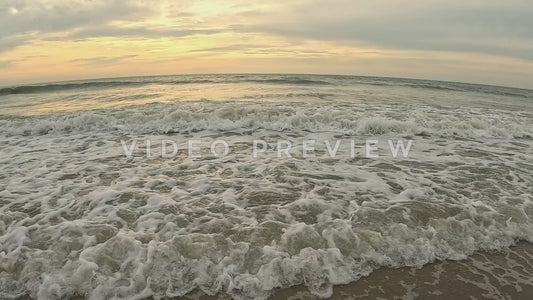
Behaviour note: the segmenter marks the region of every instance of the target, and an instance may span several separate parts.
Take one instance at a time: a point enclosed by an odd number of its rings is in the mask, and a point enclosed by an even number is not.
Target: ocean
[[[380,285],[371,278],[406,268],[436,268],[427,281],[439,283],[439,262],[476,260],[459,274],[488,298],[507,298],[505,291],[498,288],[503,282],[518,291],[531,286],[533,254],[518,250],[521,260],[508,254],[519,241],[533,244],[533,90],[438,81],[372,77],[321,75],[231,74],[136,77],[75,81],[0,88],[0,298],[66,299],[77,295],[89,299],[135,299],[179,297],[195,291],[240,299],[263,299],[292,286],[301,286],[314,297],[330,297],[338,286],[366,280],[367,286]],[[489,253],[508,258],[505,265],[478,253]],[[413,285],[390,296],[412,297]],[[313,141],[313,155],[305,157],[306,141]],[[483,280],[482,276],[499,276],[500,280]],[[493,260],[499,271],[486,267]],[[227,144],[227,155],[213,155],[221,152]]]

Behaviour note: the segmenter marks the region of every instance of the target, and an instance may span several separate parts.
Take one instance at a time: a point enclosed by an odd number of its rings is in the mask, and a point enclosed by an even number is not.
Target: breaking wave
[[[225,293],[237,299],[265,299],[276,289],[303,284],[320,297],[331,296],[332,286],[352,282],[382,267],[420,266],[437,260],[463,259],[478,250],[504,251],[519,240],[533,241],[533,163],[533,113],[527,90],[515,90],[529,98],[511,96],[505,88],[489,97],[471,87],[468,93],[454,93],[452,84],[440,83],[445,89],[423,87],[437,83],[354,77],[301,75],[181,76],[48,85],[2,90],[4,94],[43,93],[47,91],[95,89],[96,93],[49,93],[45,95],[0,99],[0,138],[0,298],[30,297],[47,300],[83,296],[90,299],[172,298],[199,289],[210,295]],[[272,142],[282,139],[295,141],[294,150],[301,149],[301,140],[344,140],[339,151],[346,154],[344,139],[408,139],[413,141],[409,158],[382,156],[378,159],[365,158],[359,144],[355,156],[277,158],[272,147],[259,158],[252,158],[250,147],[251,138]],[[188,139],[224,140],[232,146],[229,156],[218,159],[210,157],[188,158],[183,149]],[[145,158],[143,139],[174,139],[181,149],[173,159]],[[131,158],[125,156],[120,140],[139,141]],[[407,83],[419,85],[389,91],[386,86],[401,86]],[[41,114],[21,113],[20,106]],[[154,142],[152,151],[161,153],[161,146]],[[124,91],[123,86],[136,86],[140,90]],[[317,152],[325,150],[317,142]],[[211,96],[218,101],[201,100]]]
[[[321,132],[328,131],[351,135],[375,135],[392,134],[470,138],[481,137],[507,138],[512,137],[531,138],[533,134],[532,118],[529,114],[500,114],[493,110],[473,109],[440,110],[430,107],[412,107],[407,109],[393,105],[389,106],[360,105],[352,107],[332,105],[267,104],[233,103],[203,101],[198,103],[152,104],[116,110],[106,110],[34,117],[16,117],[4,116],[0,118],[0,127],[5,135],[35,135],[89,132],[114,132],[146,134],[190,133],[204,131],[218,132],[231,130],[244,132],[258,130],[306,132]]]

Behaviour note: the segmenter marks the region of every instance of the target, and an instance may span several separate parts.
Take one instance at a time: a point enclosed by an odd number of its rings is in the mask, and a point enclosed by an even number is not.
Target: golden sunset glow
[[[446,11],[434,22],[450,23],[450,28],[444,27],[433,33],[433,25],[423,23],[439,8],[439,0],[430,8],[421,1],[414,1],[402,6],[379,1],[372,5],[362,2],[340,1],[327,5],[317,1],[271,1],[261,4],[255,4],[244,1],[76,1],[43,0],[31,2],[5,1],[0,4],[2,32],[0,39],[0,85],[102,77],[195,73],[253,73],[260,72],[348,74],[422,78],[487,83],[531,87],[529,78],[533,77],[533,61],[527,50],[532,50],[533,42],[528,37],[504,35],[506,29],[513,30],[525,25],[519,22],[499,25],[497,33],[488,28],[455,36],[456,32],[465,29],[452,25],[457,16],[446,16]],[[471,18],[476,22],[485,22],[485,18],[476,21],[475,7],[466,6],[457,1],[452,7],[465,9],[473,15],[462,16],[464,22]],[[492,2],[484,8],[489,15],[498,11],[497,4]],[[473,47],[468,34],[476,34],[482,46]],[[495,46],[504,37],[505,47]],[[417,33],[399,32],[405,27]],[[421,23],[412,21],[417,15]],[[523,9],[518,4],[516,10]]]

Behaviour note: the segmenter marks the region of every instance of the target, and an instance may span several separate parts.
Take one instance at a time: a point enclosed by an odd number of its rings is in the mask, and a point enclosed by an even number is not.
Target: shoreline
[[[457,261],[448,260],[435,262],[425,265],[420,268],[412,267],[391,268],[383,267],[374,271],[368,276],[348,284],[333,287],[333,294],[329,299],[390,299],[394,298],[405,299],[500,299],[531,299],[533,293],[533,244],[526,241],[521,241],[504,252],[497,252],[477,251],[466,259]],[[278,291],[268,299],[274,300],[289,299],[294,300],[305,299],[321,299],[310,293],[305,286],[300,285]]]
[[[393,268],[383,267],[375,270],[369,275],[349,284],[333,286],[333,295],[327,299],[337,300],[348,299],[429,299],[497,299],[505,298],[522,300],[530,300],[533,294],[533,244],[526,241],[521,241],[504,252],[496,252],[478,251],[464,260],[455,261],[449,260],[430,263],[419,268],[415,267],[407,267]],[[313,300],[323,299],[311,293],[304,284],[276,290],[268,299],[273,300]],[[227,295],[220,295],[210,296],[200,291],[196,290],[184,296],[172,299],[202,300],[233,299]]]
[[[380,268],[354,282],[344,285],[333,286],[333,294],[329,299],[390,299],[394,298],[407,299],[449,299],[453,298],[462,299],[496,299],[507,298],[522,300],[531,299],[533,292],[533,244],[526,241],[521,241],[504,252],[497,252],[477,251],[466,259],[457,261],[448,260],[430,263],[420,267]],[[274,300],[309,300],[322,298],[312,294],[303,284],[277,290],[267,299]],[[225,294],[210,296],[199,290],[195,290],[182,297],[170,298],[175,300],[182,299],[208,300],[223,299],[232,299],[229,295]],[[71,300],[85,300],[86,297],[77,296],[69,298]],[[16,300],[26,300],[33,299],[28,296],[22,296]]]

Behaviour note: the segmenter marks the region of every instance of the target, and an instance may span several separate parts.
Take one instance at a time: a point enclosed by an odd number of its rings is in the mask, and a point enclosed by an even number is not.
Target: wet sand
[[[395,269],[383,268],[374,271],[370,275],[350,284],[333,287],[333,295],[328,299],[474,299],[521,299],[528,300],[533,299],[533,244],[526,242],[520,242],[505,253],[498,253],[478,252],[463,261],[451,261],[437,262],[426,265],[421,268],[405,267]],[[308,300],[320,298],[310,293],[305,286],[300,285],[276,291],[269,299],[276,300]],[[198,290],[176,299],[195,299],[199,300],[232,299],[227,295],[210,296]],[[70,300],[83,300],[83,297],[74,297]],[[19,299],[32,299],[27,296]]]
[[[368,276],[349,284],[334,287],[331,299],[471,299],[521,299],[528,300],[533,299],[533,244],[525,242],[520,242],[506,253],[495,253],[479,252],[462,261],[451,261],[437,262],[418,268],[403,267],[395,269],[387,268],[382,268],[375,271]],[[270,299],[275,300],[308,300],[320,298],[310,293],[304,285],[278,290]],[[200,300],[223,299],[232,299],[227,296],[209,296],[197,291],[180,299],[196,299]]]

